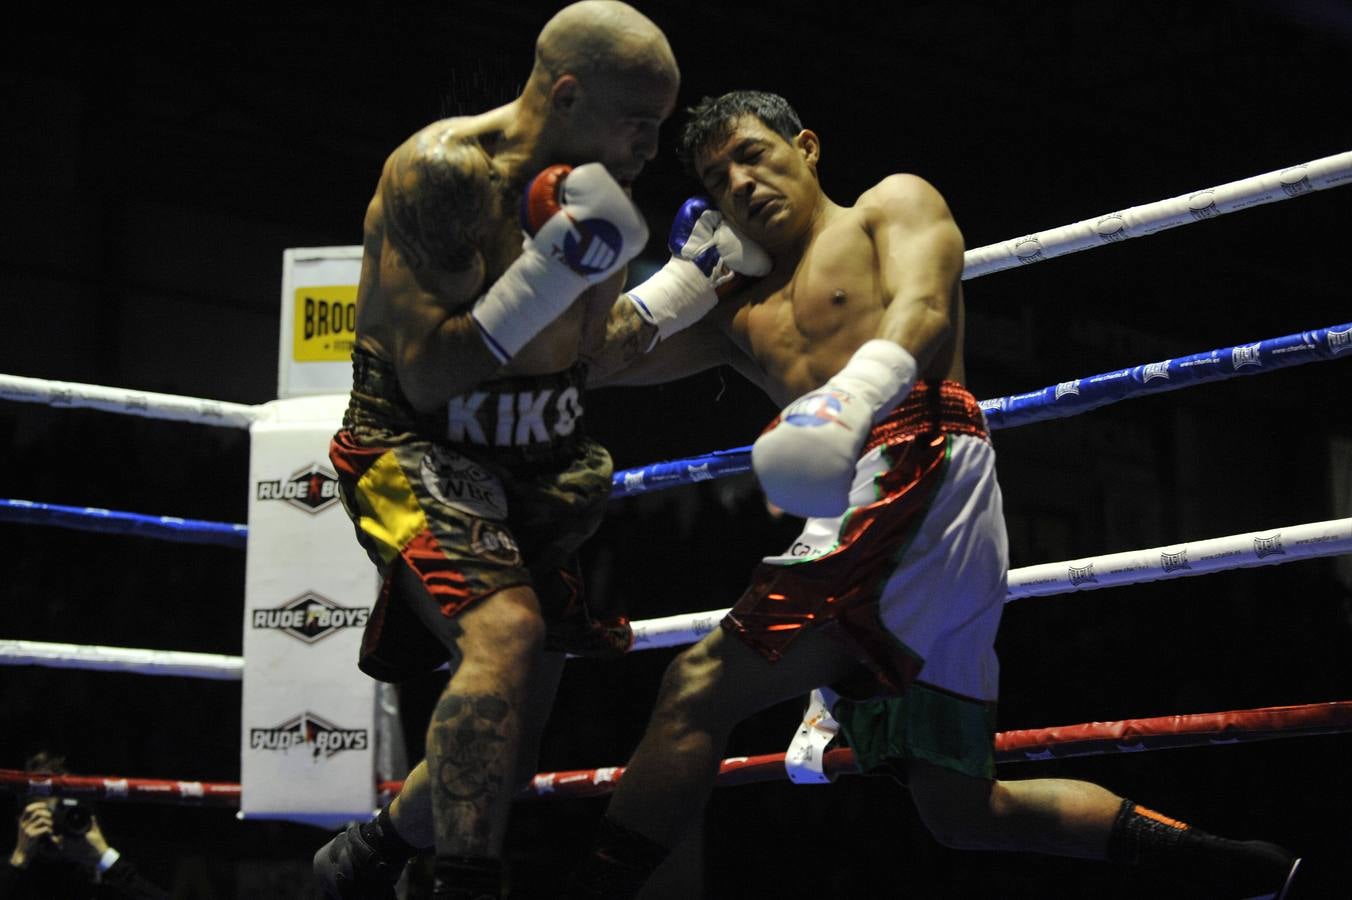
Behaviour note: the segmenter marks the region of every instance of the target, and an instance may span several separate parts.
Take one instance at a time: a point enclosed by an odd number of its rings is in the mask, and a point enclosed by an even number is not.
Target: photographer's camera
[[[92,809],[77,799],[63,797],[58,799],[53,811],[53,833],[60,836],[81,837],[89,832],[92,822]]]

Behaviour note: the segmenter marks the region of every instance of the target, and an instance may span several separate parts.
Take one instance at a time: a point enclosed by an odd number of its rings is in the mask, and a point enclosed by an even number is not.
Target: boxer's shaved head
[[[584,0],[561,9],[545,26],[537,39],[533,80],[541,78],[546,89],[556,79],[566,74],[574,74],[584,81],[598,75],[634,76],[679,81],[679,71],[671,48],[663,32],[641,12],[618,0]]]

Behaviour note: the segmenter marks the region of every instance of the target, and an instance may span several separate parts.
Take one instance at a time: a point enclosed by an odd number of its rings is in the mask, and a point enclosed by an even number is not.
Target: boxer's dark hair
[[[677,152],[686,169],[698,178],[698,173],[694,171],[694,158],[696,154],[727,139],[737,120],[747,115],[754,116],[774,132],[791,142],[802,129],[801,119],[784,97],[768,92],[738,89],[715,98],[706,96],[696,105],[687,110],[688,117],[679,137]]]

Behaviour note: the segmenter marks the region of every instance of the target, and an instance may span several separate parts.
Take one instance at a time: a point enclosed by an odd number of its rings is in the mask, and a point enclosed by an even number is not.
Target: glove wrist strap
[[[526,241],[521,255],[474,304],[471,315],[488,347],[501,363],[507,363],[527,343],[568,308],[588,283],[561,260],[550,258],[537,247],[538,238]]]
[[[665,266],[644,282],[630,291],[627,296],[639,316],[657,328],[657,333],[647,350],[651,350],[656,344],[696,322],[717,305],[718,298],[713,287],[694,262],[673,256]]]
[[[917,376],[917,362],[906,349],[892,341],[881,339],[872,339],[861,346],[837,375],[829,383],[858,397],[869,405],[875,420],[893,408],[911,391]]]

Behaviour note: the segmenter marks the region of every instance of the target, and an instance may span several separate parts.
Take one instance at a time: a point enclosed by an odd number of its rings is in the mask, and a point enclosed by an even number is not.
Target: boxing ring
[[[1032,391],[980,401],[992,431],[1077,415],[1134,398],[1314,363],[1346,363],[1352,359],[1352,321],[1317,328],[1076,377]],[[1277,522],[1262,530],[1084,558],[1051,562],[1010,570],[1008,602],[1352,554],[1352,518],[1290,524]],[[970,279],[1352,183],[1352,152],[1348,152],[974,249],[967,253],[963,279]],[[1110,722],[1092,722],[999,733],[996,741],[997,763],[1010,763],[1329,735],[1352,731],[1351,700],[1186,714]],[[0,375],[0,398],[62,409],[80,408],[227,428],[250,428],[260,420],[260,407],[95,386]],[[241,681],[244,657],[163,650],[50,643],[0,638],[0,664],[231,681]],[[2,499],[0,522],[134,535],[157,540],[245,548],[250,526],[52,504],[30,499]],[[0,787],[14,792],[239,808],[241,784],[117,776],[48,776],[0,769]],[[828,749],[821,738],[813,745],[820,753],[804,753],[798,740],[783,752],[724,760],[717,783],[725,786],[768,780],[823,781],[855,771],[848,749]],[[615,473],[613,497],[622,498],[750,472],[750,447],[740,447]],[[706,610],[634,623],[634,652],[689,644],[715,628],[725,610]],[[537,774],[522,796],[581,797],[607,793],[624,773],[613,766]],[[375,786],[382,796],[398,790],[398,782],[383,779]]]

